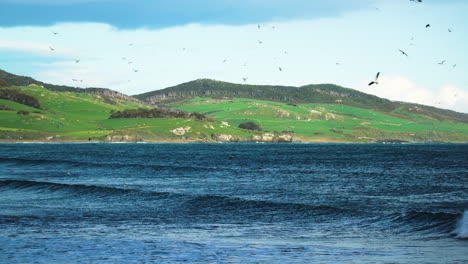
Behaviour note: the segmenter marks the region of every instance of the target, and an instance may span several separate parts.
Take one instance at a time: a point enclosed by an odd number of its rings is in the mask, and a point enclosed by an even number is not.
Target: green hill
[[[251,134],[240,129],[224,126],[220,121],[212,120],[207,120],[204,116],[166,109],[147,111],[140,109],[151,109],[147,105],[114,97],[110,103],[109,98],[98,95],[72,92],[59,92],[51,91],[35,84],[27,86],[0,88],[0,112],[0,141],[9,142],[37,141],[44,142],[79,142],[96,141],[129,142],[151,141],[156,142],[191,142],[195,141],[210,142],[223,140],[225,135],[238,135],[239,138],[225,137],[229,140],[246,140]],[[143,113],[145,116],[155,115],[159,118],[134,118]],[[119,118],[119,115],[124,116],[128,115],[133,118]],[[20,101],[25,98],[30,100]]]
[[[401,102],[395,102],[357,91],[352,89],[346,88],[331,84],[323,84],[309,85],[300,87],[284,86],[248,85],[230,83],[206,79],[200,79],[164,89],[137,95],[133,97],[150,104],[164,106],[173,103],[192,99],[198,97],[210,97],[216,99],[223,99],[244,98],[285,103],[294,104],[338,104],[362,108],[380,112],[390,113],[402,108],[409,112],[417,112],[417,114],[424,115],[438,119],[443,120],[468,123],[468,114],[421,105]]]
[[[41,82],[20,86],[16,83],[34,79],[3,73],[2,86],[14,86],[0,88],[0,141],[57,141],[168,142],[327,142],[468,142],[468,123],[466,114],[425,106],[391,101],[333,85],[313,85],[300,87],[242,85],[208,80],[198,80],[174,87],[137,96],[138,100],[108,89],[80,89],[60,90]],[[164,106],[153,110],[148,103]]]
[[[105,88],[81,88],[59,85],[50,84],[38,81],[30,77],[24,76],[15,75],[2,70],[0,70],[0,87],[2,87],[1,82],[2,81],[12,86],[24,86],[35,85],[43,87],[51,91],[60,92],[66,92],[85,93],[90,94],[99,95],[105,98],[110,101],[114,98],[123,99],[129,101],[140,102],[134,98],[124,94]]]

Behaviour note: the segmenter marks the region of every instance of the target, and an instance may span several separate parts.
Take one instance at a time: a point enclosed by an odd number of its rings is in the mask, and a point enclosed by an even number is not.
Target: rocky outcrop
[[[176,135],[180,136],[184,135],[191,130],[191,127],[179,127],[181,128],[177,128],[170,131],[171,132]]]
[[[237,136],[229,134],[212,134],[211,137],[214,141],[219,142],[239,142],[244,141],[241,139]]]
[[[295,140],[293,134],[285,133],[276,134],[270,133],[263,133],[265,134],[258,135],[254,135],[250,137],[249,137],[248,141],[255,142],[275,143],[281,143],[292,142]]]
[[[123,134],[124,135],[116,134],[112,134],[114,135],[109,135],[103,140],[106,142],[127,142],[127,143],[132,142],[139,142],[143,141],[142,139],[138,137],[133,135]]]

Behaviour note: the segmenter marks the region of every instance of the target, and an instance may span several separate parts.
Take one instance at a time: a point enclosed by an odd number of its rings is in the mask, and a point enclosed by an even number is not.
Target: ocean
[[[0,263],[282,263],[468,263],[468,144],[104,144],[5,144],[0,144]]]

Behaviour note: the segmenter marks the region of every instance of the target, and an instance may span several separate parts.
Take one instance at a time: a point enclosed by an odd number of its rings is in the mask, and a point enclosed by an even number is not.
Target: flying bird
[[[259,30],[261,27],[261,25],[259,24],[257,26]]]
[[[452,65],[452,67],[454,68],[458,65],[456,64]]]
[[[139,71],[139,70],[132,68],[135,73]]]
[[[258,43],[261,44],[264,42],[259,40],[258,39]]]
[[[80,61],[80,59],[76,60],[75,61],[74,59],[75,63],[79,63]]]
[[[221,62],[224,63],[228,60],[226,59],[225,59]]]
[[[376,75],[375,80],[370,82],[368,85],[369,86],[370,86],[374,84],[378,84],[378,80],[380,73],[379,71]]]
[[[409,1],[421,3],[423,1],[421,0],[411,0]]]
[[[425,24],[427,25],[424,27],[428,28],[432,26],[430,24]]]
[[[243,80],[245,84],[248,78],[246,77],[241,78],[243,79]]]
[[[443,65],[444,64],[446,60],[444,60],[438,63],[439,65]]]
[[[55,49],[53,47],[49,46],[49,48],[51,51],[55,51]]]
[[[279,71],[282,71],[282,68],[280,67],[278,67]]]
[[[338,62],[336,62],[336,66],[339,66],[342,65]]]
[[[408,57],[408,54],[402,50],[400,48],[399,50],[400,52],[407,57]]]
[[[453,31],[449,28],[448,27],[448,32],[451,33]]]

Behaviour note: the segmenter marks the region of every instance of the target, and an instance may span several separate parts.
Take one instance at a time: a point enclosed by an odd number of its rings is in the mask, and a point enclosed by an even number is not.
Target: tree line
[[[147,109],[139,108],[137,109],[131,109],[120,111],[111,111],[111,115],[108,119],[131,118],[185,118],[201,120],[206,120],[209,118],[204,115],[196,112],[192,113],[188,112],[172,110],[168,110],[159,108]]]

